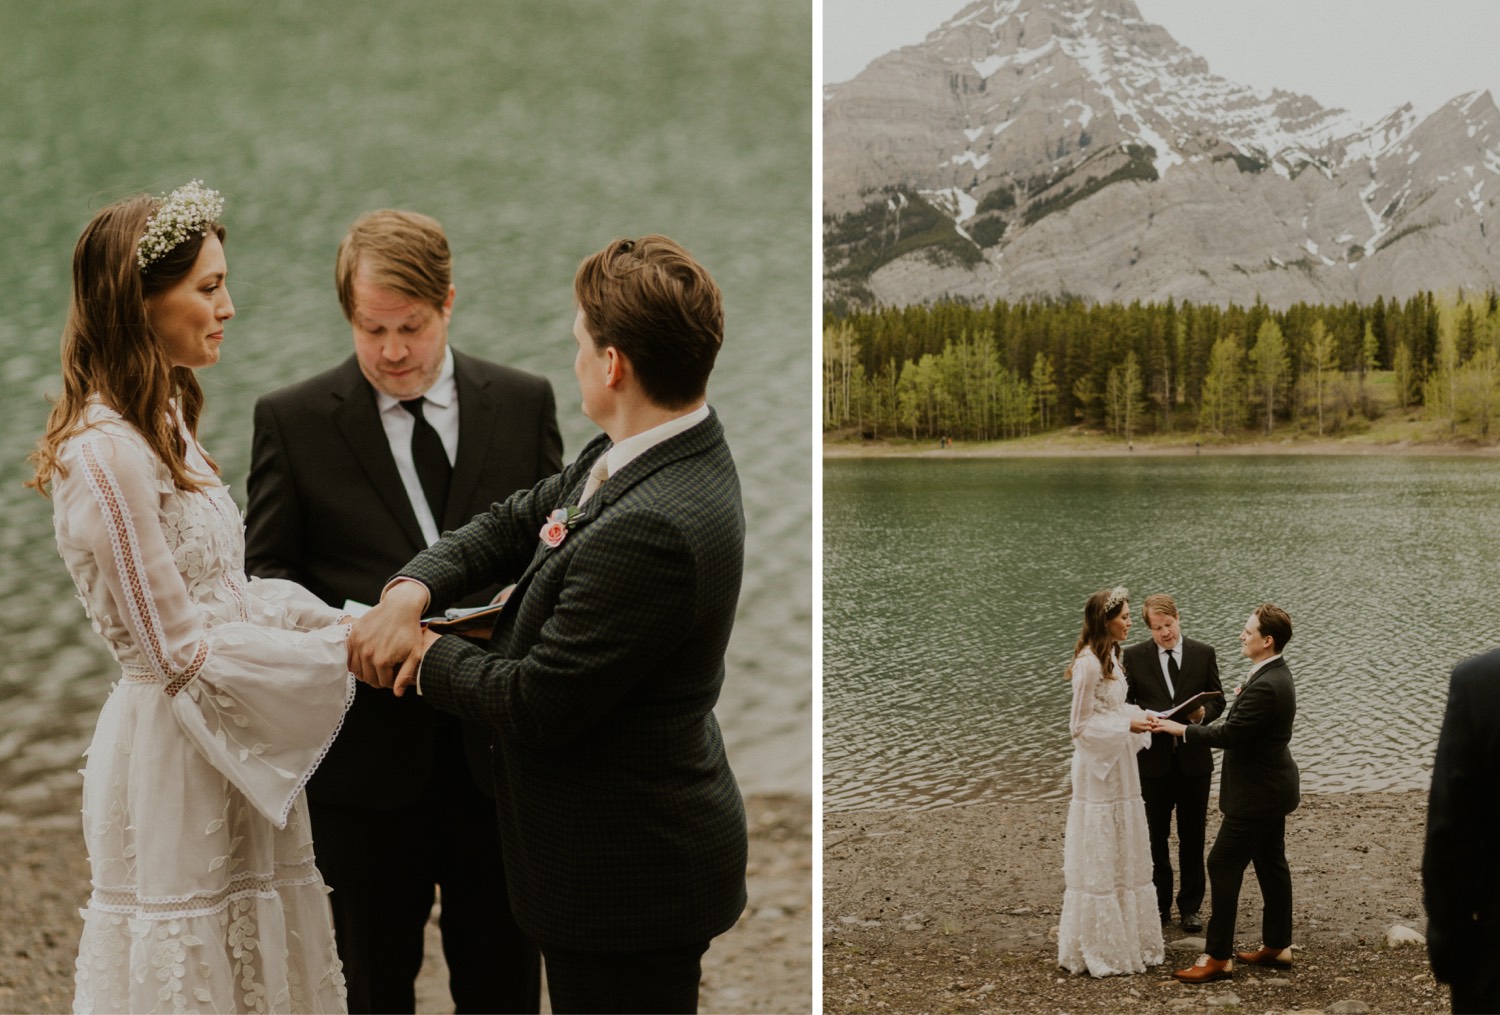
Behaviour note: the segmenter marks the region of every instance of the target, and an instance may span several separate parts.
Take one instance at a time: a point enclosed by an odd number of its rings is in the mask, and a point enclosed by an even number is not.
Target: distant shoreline
[[[1189,440],[1152,438],[1128,443],[1091,434],[1055,433],[1046,435],[989,442],[954,441],[946,448],[939,448],[936,441],[903,439],[864,441],[826,435],[821,446],[824,459],[875,458],[938,458],[942,459],[1064,457],[1226,456],[1239,455],[1445,457],[1500,458],[1500,445],[1479,446],[1472,443],[1401,441],[1383,443],[1355,438],[1339,439],[1292,436],[1257,440],[1214,440],[1200,443]]]

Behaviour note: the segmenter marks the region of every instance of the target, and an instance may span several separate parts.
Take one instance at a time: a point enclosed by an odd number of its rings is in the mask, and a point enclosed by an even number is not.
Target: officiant
[[[1204,925],[1200,914],[1206,887],[1204,853],[1209,792],[1213,770],[1212,751],[1206,746],[1189,744],[1166,733],[1154,733],[1150,749],[1136,754],[1151,843],[1153,877],[1162,925],[1171,921],[1174,878],[1169,840],[1173,811],[1177,814],[1179,883],[1176,904],[1184,932],[1201,933]],[[1219,692],[1179,720],[1192,724],[1211,724],[1225,708],[1215,650],[1207,644],[1182,637],[1178,607],[1171,595],[1157,594],[1145,598],[1142,612],[1152,638],[1127,648],[1122,658],[1128,686],[1127,701],[1147,710],[1164,712],[1202,692]]]

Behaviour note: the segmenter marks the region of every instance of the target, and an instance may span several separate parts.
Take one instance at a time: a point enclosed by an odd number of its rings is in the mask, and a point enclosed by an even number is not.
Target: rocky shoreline
[[[745,799],[750,832],[749,905],[735,927],[715,940],[704,958],[701,1012],[811,1012],[813,945],[811,799],[803,794],[755,794]],[[66,1012],[71,1010],[75,956],[81,924],[77,909],[87,901],[89,874],[81,832],[74,823],[47,822],[0,826],[0,1012]],[[453,1011],[436,925],[436,909],[429,925],[426,957],[417,985],[418,1012]]]
[[[1426,813],[1426,793],[1412,792],[1307,795],[1287,824],[1287,851],[1293,873],[1296,965],[1290,972],[1240,967],[1231,981],[1192,987],[1171,980],[1170,969],[1188,965],[1202,950],[1202,938],[1167,927],[1167,963],[1144,974],[1100,979],[1069,975],[1057,966],[1055,933],[1063,893],[1062,852],[1067,800],[992,803],[925,811],[862,811],[825,814],[823,853],[823,1012],[1200,1012],[1205,1011],[1399,1013],[1449,1010],[1448,990],[1432,978],[1424,946],[1390,941],[1391,928],[1426,929],[1421,900],[1420,863]],[[1252,874],[1247,873],[1236,930],[1241,948],[1259,944],[1260,896]],[[1210,843],[1219,823],[1214,800],[1208,830]]]
[[[1364,436],[1345,439],[1299,435],[1257,439],[1196,441],[1190,436],[1141,438],[1129,444],[1117,438],[1064,432],[1002,441],[978,442],[959,441],[940,448],[937,442],[902,439],[867,441],[825,436],[821,449],[823,459],[910,458],[981,459],[1057,457],[1238,456],[1250,455],[1345,456],[1447,456],[1500,458],[1500,444],[1483,445],[1432,440],[1405,439],[1375,440]]]

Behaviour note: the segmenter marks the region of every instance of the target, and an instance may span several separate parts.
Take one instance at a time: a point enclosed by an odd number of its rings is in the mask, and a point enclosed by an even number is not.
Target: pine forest
[[[1383,418],[1421,424],[1419,439],[1490,444],[1500,436],[1500,299],[1493,293],[1419,294],[1404,301],[1377,299],[1374,304],[1296,305],[1277,311],[1264,305],[1096,304],[1073,298],[971,306],[950,303],[825,314],[823,334],[823,417],[825,430],[873,439],[994,441],[1072,428],[1096,431],[1127,441],[1166,433],[1212,440],[1281,433],[1333,437],[1365,432]]]

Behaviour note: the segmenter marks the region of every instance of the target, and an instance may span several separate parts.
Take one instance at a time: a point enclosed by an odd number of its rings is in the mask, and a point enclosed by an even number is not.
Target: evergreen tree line
[[[1141,434],[1174,431],[1226,435],[1296,424],[1323,435],[1362,427],[1385,411],[1421,407],[1427,419],[1444,423],[1450,435],[1491,439],[1500,413],[1500,299],[1494,294],[1420,295],[1372,304],[1296,305],[1278,312],[1263,305],[1094,304],[1068,299],[971,306],[951,303],[825,315],[823,339],[824,428],[856,428],[867,435],[994,440],[1081,424],[1129,439]]]

